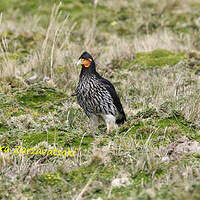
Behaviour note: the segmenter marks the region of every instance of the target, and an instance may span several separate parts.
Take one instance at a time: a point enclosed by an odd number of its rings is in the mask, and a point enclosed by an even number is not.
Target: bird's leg
[[[90,117],[91,121],[91,133],[94,138],[95,136],[95,132],[97,132],[98,124],[98,117],[95,115],[93,115]]]
[[[110,134],[113,130],[114,129],[116,128],[116,124],[115,123],[116,119],[115,116],[114,116],[110,114],[111,115],[104,115],[103,117],[106,123],[107,127],[107,134]]]
[[[107,123],[107,132],[106,130],[107,134],[110,134],[112,130],[112,129]]]
[[[107,125],[107,132],[106,130],[107,134],[111,134],[115,128],[116,129],[118,126],[115,124],[112,125],[112,126],[108,124]]]

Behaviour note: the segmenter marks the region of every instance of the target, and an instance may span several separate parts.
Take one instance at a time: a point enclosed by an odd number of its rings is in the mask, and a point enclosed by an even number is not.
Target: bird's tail
[[[116,119],[116,123],[119,125],[125,124],[124,123],[126,120],[126,116],[124,112],[123,113],[121,116],[121,118]]]

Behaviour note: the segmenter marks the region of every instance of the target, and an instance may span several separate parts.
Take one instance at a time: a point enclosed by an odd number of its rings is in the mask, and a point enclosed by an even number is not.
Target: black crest
[[[80,59],[84,59],[88,60],[89,59],[93,60],[92,56],[87,52],[85,52],[87,51],[83,52],[79,58]]]

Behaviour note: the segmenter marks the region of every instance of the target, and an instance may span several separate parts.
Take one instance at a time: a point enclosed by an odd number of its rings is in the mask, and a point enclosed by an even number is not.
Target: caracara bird
[[[106,123],[107,127],[107,133],[111,133],[109,132],[118,125],[122,124],[126,121],[126,117],[122,105],[114,87],[109,81],[100,76],[96,70],[96,66],[94,61],[92,57],[89,53],[85,52],[80,56],[77,66],[82,65],[82,67],[77,88],[76,89],[76,94],[78,103],[83,109],[86,114],[92,122],[92,125],[96,128],[98,127],[98,123],[99,119],[103,119]]]

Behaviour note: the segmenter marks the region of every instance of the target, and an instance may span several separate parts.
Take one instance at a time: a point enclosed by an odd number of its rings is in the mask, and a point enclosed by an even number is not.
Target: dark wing
[[[115,105],[118,111],[121,115],[119,117],[116,121],[117,124],[122,124],[126,121],[126,117],[121,103],[119,98],[113,85],[108,80],[101,77],[99,80],[106,88],[110,94],[113,100],[114,105]]]

